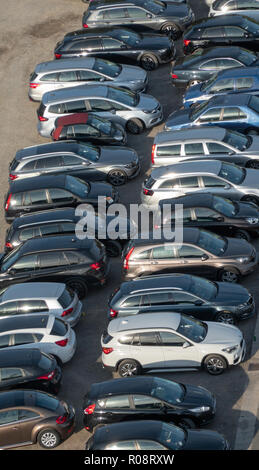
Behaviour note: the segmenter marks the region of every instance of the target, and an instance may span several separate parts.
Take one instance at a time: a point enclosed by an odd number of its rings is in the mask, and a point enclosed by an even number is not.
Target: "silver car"
[[[148,82],[147,73],[141,68],[136,66],[115,64],[116,63],[93,57],[66,59],[60,61],[51,61],[38,64],[30,77],[29,92],[29,98],[34,101],[40,101],[44,93],[55,90],[85,84],[96,84],[101,83],[105,85],[113,85],[126,88],[137,92],[141,92],[146,90]]]
[[[248,17],[257,21],[259,20],[259,0],[215,0],[211,4],[208,16],[212,16],[225,15],[230,14],[230,15],[234,14],[243,15]]]
[[[191,162],[185,162],[167,166],[162,166],[153,170],[148,179],[144,182],[142,192],[142,202],[145,207],[150,208],[157,208],[160,200],[182,196],[194,192],[207,192],[233,200],[253,202],[259,206],[259,177],[258,170],[242,168],[233,164],[223,162],[216,160],[198,160]]]
[[[71,87],[50,92],[44,94],[40,105],[37,112],[39,121],[38,124],[38,131],[42,137],[49,137],[55,126],[55,121],[58,117],[65,116],[68,114],[93,112],[97,116],[105,118],[122,125],[130,132],[134,134],[141,133],[146,128],[150,128],[156,125],[162,121],[163,117],[162,106],[155,97],[141,93],[137,93],[120,88],[103,85],[80,85],[82,86]]]

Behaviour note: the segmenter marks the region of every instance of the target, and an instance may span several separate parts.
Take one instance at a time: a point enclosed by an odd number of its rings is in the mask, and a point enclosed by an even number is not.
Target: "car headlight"
[[[155,112],[155,110],[143,110],[143,113],[147,114],[151,114]]]
[[[250,262],[250,257],[246,256],[247,257],[243,257],[237,258],[237,261],[243,264],[246,264]]]
[[[130,169],[136,166],[136,162],[133,161],[125,165],[126,168]]]
[[[258,218],[255,218],[252,217],[244,219],[250,224],[257,224],[259,220]]]
[[[238,349],[239,345],[233,345],[235,346],[231,346],[227,348],[222,349],[222,351],[229,353],[233,353],[234,352]]]
[[[206,412],[210,410],[212,408],[208,406],[202,406],[200,407],[190,409],[190,411],[198,413],[199,412]]]

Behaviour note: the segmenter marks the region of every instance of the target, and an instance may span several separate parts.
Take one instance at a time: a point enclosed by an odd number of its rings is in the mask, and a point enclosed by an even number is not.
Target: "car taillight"
[[[57,53],[55,53],[55,57],[56,59],[60,59],[62,56],[61,54]]]
[[[34,83],[30,83],[29,86],[31,89],[35,89],[41,84]]]
[[[88,28],[88,25],[84,23],[83,26],[84,28]]]
[[[12,181],[18,178],[18,175],[10,174],[9,175],[10,180],[12,180]]]
[[[5,210],[8,211],[12,195],[12,193],[10,193],[7,200],[5,207]]]
[[[92,404],[90,405],[86,408],[84,410],[84,414],[89,415],[93,414],[96,404]]]
[[[11,248],[12,250],[13,247],[11,243],[10,242],[6,242],[5,245],[6,248]]]
[[[191,40],[185,40],[187,39],[183,40],[184,44],[184,46],[188,46],[190,44]]]
[[[144,187],[143,192],[144,194],[150,196],[154,195],[153,194],[153,191],[148,189],[145,189]]]
[[[42,116],[39,115],[38,117],[39,121],[43,122],[44,121],[48,121],[48,118],[46,118]]]
[[[37,377],[37,380],[50,380],[54,377],[55,373],[55,371],[52,371],[51,373]]]
[[[155,156],[156,145],[154,144],[152,145],[151,160],[152,164],[154,164],[154,160]]]
[[[118,311],[114,310],[111,308],[110,311],[110,317],[114,318],[118,315]]]
[[[61,317],[67,316],[68,315],[72,313],[73,312],[73,308],[69,308],[69,309],[63,311],[63,314],[62,312]]]
[[[98,270],[102,267],[101,266],[99,262],[98,262],[91,264],[91,266],[90,267],[94,270]]]
[[[56,423],[59,424],[64,424],[67,420],[67,416],[60,416],[56,419]]]
[[[171,76],[171,78],[176,79],[178,79],[178,75],[172,73]]]
[[[113,348],[111,348],[103,347],[102,350],[104,354],[110,354],[113,350]]]
[[[54,343],[60,346],[65,347],[67,345],[68,339],[67,337],[66,339],[57,341]]]
[[[132,247],[127,254],[124,261],[124,269],[129,269],[129,263],[128,265],[129,259],[134,249],[134,247]]]

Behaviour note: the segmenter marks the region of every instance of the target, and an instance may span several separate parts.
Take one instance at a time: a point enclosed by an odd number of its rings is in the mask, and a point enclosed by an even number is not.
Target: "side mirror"
[[[188,342],[184,342],[182,346],[183,348],[187,348],[191,346],[192,345]]]
[[[219,216],[219,218],[218,216],[216,220],[220,222],[224,221],[224,217],[223,216]]]
[[[203,305],[203,302],[202,301],[197,299],[195,302],[195,306],[199,306]]]
[[[230,187],[230,185],[225,185],[223,189],[226,190],[228,190]]]
[[[8,270],[8,274],[13,275],[16,273],[16,270],[11,268],[12,269]]]
[[[201,261],[205,261],[208,260],[209,257],[207,256],[209,255],[203,254],[201,258]]]
[[[115,109],[111,109],[110,111],[112,114],[116,114],[116,110]]]
[[[152,16],[149,12],[148,14],[147,12],[146,17],[150,19],[151,17],[152,19]]]

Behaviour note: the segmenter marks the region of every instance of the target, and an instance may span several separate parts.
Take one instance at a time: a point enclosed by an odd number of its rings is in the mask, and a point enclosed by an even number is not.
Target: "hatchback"
[[[216,0],[211,3],[209,12],[208,16],[212,17],[213,16],[232,14],[244,15],[252,19],[259,20],[259,4],[258,0]]]
[[[239,364],[244,359],[246,352],[246,344],[242,333],[236,326],[214,322],[203,322],[182,314],[169,312],[159,312],[142,315],[136,315],[112,320],[103,334],[101,340],[103,365],[118,372],[120,376],[124,377],[141,374],[148,371],[191,370],[203,368],[212,375],[219,375],[230,366]]]
[[[63,319],[73,327],[77,324],[80,319],[82,311],[82,304],[78,299],[77,294],[65,286],[65,284],[52,282],[29,282],[27,283],[20,283],[12,285],[4,290],[0,296],[0,317],[13,315],[41,313],[52,314],[59,318]]]
[[[212,282],[200,277],[194,276],[187,274],[170,274],[162,275],[144,276],[121,284],[120,288],[115,291],[109,300],[108,320],[112,320],[114,318],[147,313],[167,311],[177,312],[192,316],[201,320],[210,321],[215,321],[232,324],[250,317],[256,313],[255,301],[252,295],[243,286],[222,282]]]
[[[109,184],[105,182],[87,182],[70,175],[61,174],[57,175],[52,175],[19,179],[15,180],[10,183],[9,190],[5,199],[5,217],[7,223],[12,222],[16,217],[26,213],[70,206],[75,207],[83,203],[87,203],[97,207],[99,196],[103,196],[108,205],[118,201],[118,192]]]
[[[171,241],[163,237],[152,239],[152,235],[147,239],[140,239],[132,240],[125,249],[123,253],[123,268],[125,280],[129,280],[145,275],[175,273],[173,272],[186,273],[216,279],[220,281],[237,282],[239,278],[256,270],[258,262],[258,255],[254,247],[245,240],[241,239],[223,237],[211,232],[196,228],[183,227],[183,242],[174,242],[173,235]]]
[[[35,348],[30,349],[28,348],[21,349],[12,348],[8,349],[0,350],[0,391],[4,390],[22,388],[29,388],[42,390],[51,393],[58,394],[62,380],[62,372],[55,358]]]
[[[3,449],[38,443],[44,448],[49,449],[53,448],[57,446],[71,435],[73,431],[75,423],[75,410],[71,405],[58,399],[50,394],[34,390],[13,390],[0,392],[0,448]]]
[[[148,83],[147,73],[139,67],[116,64],[112,62],[98,58],[92,57],[85,57],[80,59],[65,59],[59,62],[55,61],[44,62],[37,65],[30,77],[29,92],[29,98],[35,101],[41,101],[42,95],[48,91],[56,90],[60,88],[76,86],[82,84],[91,84],[97,82],[107,85],[113,85],[130,89],[137,92],[146,90]]]
[[[36,348],[43,352],[53,355],[59,364],[65,363],[71,360],[76,350],[76,336],[69,324],[57,318],[54,315],[40,314],[31,315],[25,314],[23,315],[0,318],[0,332],[1,350],[15,350],[31,348]]]
[[[81,240],[75,236],[65,235],[61,237],[53,235],[42,238],[36,238],[28,240],[9,253],[1,256],[0,263],[0,288],[4,288],[12,284],[29,281],[48,282],[62,282],[77,293],[78,296],[81,300],[87,293],[88,284],[92,284],[103,285],[106,281],[110,265],[108,261],[104,245],[95,239],[87,239]]]
[[[84,398],[83,408],[85,429],[91,432],[97,426],[111,424],[115,422],[128,421],[135,421],[139,419],[149,419],[160,420],[164,422],[174,423],[185,428],[193,427],[196,425],[204,425],[211,421],[214,417],[216,409],[216,399],[209,391],[199,386],[198,387],[174,382],[157,377],[147,377],[141,376],[135,377],[109,380],[104,382],[92,384],[89,391]]]

